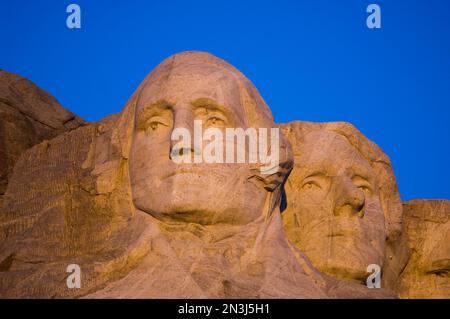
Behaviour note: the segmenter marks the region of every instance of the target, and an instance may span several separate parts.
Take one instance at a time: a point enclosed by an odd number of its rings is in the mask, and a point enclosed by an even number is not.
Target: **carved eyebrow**
[[[443,270],[450,270],[450,259],[448,258],[444,259],[441,259],[433,261],[427,272],[430,273],[436,273]]]
[[[209,98],[199,98],[191,102],[191,105],[195,107],[195,108],[202,107],[208,107],[215,108],[219,107],[218,103],[214,100]]]
[[[307,179],[309,178],[318,177],[324,177],[328,176],[327,170],[322,166],[324,165],[319,165],[315,167],[311,167],[311,169],[307,169],[303,175],[301,179],[302,182]]]
[[[352,177],[352,179],[354,179],[358,178],[366,181],[370,183],[371,182],[370,177],[366,177],[365,175],[358,174],[354,174]]]
[[[208,98],[199,98],[190,103],[196,109],[200,108],[204,108],[208,110],[218,111],[224,114],[227,118],[229,120],[233,123],[235,122],[236,116],[233,110],[217,103],[217,102],[212,99]]]
[[[351,168],[352,178],[352,179],[356,178],[360,178],[365,180],[371,184],[374,184],[374,178],[368,168],[362,165],[355,165],[355,166]]]
[[[320,170],[316,170],[311,173],[306,174],[304,178],[303,179],[314,177],[321,176],[325,176],[327,175],[324,171]]]
[[[163,110],[172,110],[173,108],[172,104],[165,100],[159,100],[159,101],[151,103],[147,105],[139,111],[136,117],[137,122],[138,126],[144,123],[152,116],[159,112]]]

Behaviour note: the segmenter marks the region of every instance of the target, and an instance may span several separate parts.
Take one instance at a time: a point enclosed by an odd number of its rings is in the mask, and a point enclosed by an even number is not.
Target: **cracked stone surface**
[[[51,139],[64,132],[67,132],[84,124],[85,122],[77,116],[64,108],[52,96],[45,92],[30,81],[22,77],[0,69],[0,197],[5,193],[7,186],[9,177],[16,162],[21,154],[27,149],[45,140]]]

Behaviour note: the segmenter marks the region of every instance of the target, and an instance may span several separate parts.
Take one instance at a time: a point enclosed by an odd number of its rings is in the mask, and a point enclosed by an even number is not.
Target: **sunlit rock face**
[[[140,263],[125,276],[88,297],[304,297],[309,296],[326,297],[325,286],[319,272],[312,268],[299,252],[293,251],[283,235],[278,206],[281,194],[280,188],[292,166],[292,161],[286,139],[280,138],[282,154],[279,174],[260,176],[254,164],[175,164],[170,157],[174,146],[170,138],[174,129],[183,128],[191,130],[194,120],[199,119],[208,125],[214,125],[220,129],[227,127],[269,127],[274,125],[269,109],[250,82],[238,71],[225,62],[207,53],[187,52],[173,56],[162,62],[142,83],[125,108],[115,132],[121,147],[122,156],[127,159],[131,204],[146,225],[140,242],[151,245],[151,251],[145,255]],[[188,154],[195,154],[192,144],[182,148]]]
[[[0,203],[0,298],[52,298],[389,298],[394,297],[399,275],[409,256],[407,237],[402,224],[402,208],[390,162],[379,148],[348,123],[314,123],[298,122],[276,125],[268,107],[253,84],[238,69],[206,52],[183,52],[167,58],[148,75],[129,99],[121,113],[109,116],[98,122],[78,125],[78,118],[61,121],[65,127],[47,139],[26,144],[12,166],[6,190]],[[278,171],[266,174],[263,163],[237,162],[231,163],[174,161],[174,155],[193,159],[199,152],[195,143],[178,144],[171,137],[180,127],[195,136],[194,122],[201,120],[205,128],[222,133],[228,128],[279,128],[279,148],[272,148],[278,155]],[[370,289],[364,284],[368,263],[380,264],[383,272],[381,289]],[[68,288],[67,266],[77,264],[82,272],[80,288]],[[52,123],[61,119],[60,111],[53,111],[44,117]],[[29,89],[14,89],[15,100],[22,101]],[[36,101],[24,108],[38,111],[45,106]],[[34,133],[26,123],[23,138],[28,141]],[[231,144],[236,150],[246,145],[233,140]],[[202,139],[200,146],[206,149],[209,141]]]
[[[225,128],[269,128],[274,127],[273,119],[267,106],[252,85],[241,73],[225,62],[208,54],[186,53],[173,56],[159,65],[144,82],[139,90],[135,104],[130,107],[134,109],[135,123],[130,136],[131,142],[129,160],[133,203],[137,208],[150,214],[160,220],[169,221],[192,222],[204,225],[219,224],[246,224],[259,218],[263,212],[268,193],[257,181],[262,181],[267,185],[274,181],[279,184],[283,181],[277,176],[255,176],[256,165],[230,163],[186,163],[180,164],[173,161],[170,154],[178,147],[171,137],[175,129],[185,129],[193,139],[195,134],[194,121],[202,121],[204,131],[215,127],[225,136]],[[194,161],[194,156],[197,151],[193,141],[182,150]],[[286,158],[281,166],[285,166],[284,176],[292,165],[292,160]],[[282,142],[281,154],[286,154],[287,144]],[[199,147],[204,149],[207,144],[203,141]],[[237,150],[237,138],[232,145]]]
[[[281,125],[284,132],[291,142],[294,155],[294,168],[286,184],[287,207],[283,217],[286,234],[290,241],[306,254],[315,266],[321,271],[336,278],[366,284],[368,265],[377,264],[387,274],[384,282],[392,288],[396,279],[389,278],[390,272],[398,271],[404,261],[406,252],[396,250],[396,257],[392,256],[392,250],[398,249],[394,243],[402,238],[401,211],[401,204],[389,159],[377,146],[368,140],[350,124],[342,122],[326,123],[293,122]]]
[[[19,157],[24,151],[32,146],[41,142],[55,137],[60,134],[71,130],[84,124],[84,121],[77,116],[63,108],[54,98],[39,88],[27,79],[0,69],[0,182],[0,197],[5,193],[7,186],[9,177],[15,164]]]
[[[403,205],[404,214],[407,233],[410,240],[409,243],[413,252],[406,267],[401,275],[398,290],[402,298],[450,298],[450,201],[446,200],[419,200],[406,201]]]
[[[139,298],[170,297],[267,297],[322,298],[350,292],[333,281],[327,281],[300,252],[290,246],[283,234],[279,205],[281,198],[281,187],[292,167],[289,144],[280,136],[280,171],[276,174],[262,176],[256,165],[235,164],[233,172],[225,166],[226,176],[214,165],[188,166],[189,174],[171,164],[170,157],[172,144],[168,140],[169,132],[196,115],[197,107],[215,106],[197,104],[200,95],[221,106],[231,123],[237,122],[244,127],[274,127],[269,109],[250,82],[229,64],[209,54],[188,52],[176,55],[162,62],[142,83],[120,114],[75,130],[25,151],[18,162],[8,189],[0,221],[1,244],[0,249],[0,294],[4,297],[125,297]],[[160,121],[172,120],[168,127],[161,124],[163,130],[147,131],[141,116],[148,105],[153,113],[153,91],[160,83],[163,87],[156,101],[164,99],[171,103],[171,116],[158,115]],[[84,281],[79,289],[68,289],[66,268],[70,264],[80,265]],[[225,94],[223,99],[211,90],[220,86]],[[169,173],[173,176],[164,184],[164,177]],[[180,82],[174,80],[179,74],[184,80]],[[205,84],[205,91],[195,80]],[[206,85],[209,81],[215,81],[216,85]],[[183,94],[171,99],[180,90]]]

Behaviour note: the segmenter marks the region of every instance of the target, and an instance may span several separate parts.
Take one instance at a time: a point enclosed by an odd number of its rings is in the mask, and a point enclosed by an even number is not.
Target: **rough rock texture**
[[[262,128],[275,127],[270,110],[249,80],[228,63],[207,53],[186,51],[166,59],[147,76],[119,114],[110,116],[101,121],[76,128],[29,148],[22,154],[14,167],[0,213],[0,298],[48,298],[53,297],[106,298],[393,298],[398,276],[409,255],[402,219],[402,209],[389,159],[348,122],[323,124],[298,122],[281,125],[279,161],[280,170],[272,174],[262,174],[261,163],[174,163],[174,159],[186,160],[198,154],[198,145],[173,143],[170,137],[175,128],[184,128],[193,133],[192,122],[197,119],[221,132],[227,127]],[[305,162],[308,169],[322,162],[324,179],[332,178],[333,191],[324,197],[317,193],[305,196],[296,185],[302,182]],[[369,289],[363,284],[367,273],[361,267],[373,262],[383,267],[383,289]],[[82,277],[80,289],[68,289],[66,268],[72,264],[80,265]],[[323,238],[333,227],[350,226],[352,231],[341,232],[337,249]],[[303,225],[295,224],[300,219],[315,224],[310,214],[316,212],[321,223],[317,224],[320,235],[314,227],[301,231]],[[326,261],[337,263],[338,267],[323,267],[318,256],[321,251]],[[315,175],[309,176],[312,185],[324,182]],[[342,258],[354,268],[342,268]],[[243,146],[235,140],[232,145],[237,149]],[[359,178],[347,179],[349,171]]]
[[[409,239],[409,243],[413,252],[406,267],[401,275],[398,289],[399,293],[402,298],[450,298],[450,200],[432,200],[418,199],[403,203],[403,209],[406,228]]]
[[[28,80],[17,75],[1,70],[0,71],[0,195],[5,193],[8,182],[8,177],[12,171],[15,163],[24,151],[34,145],[44,140],[48,140],[55,137],[60,134],[71,130],[78,127],[84,123],[80,118],[62,107],[55,99]]]

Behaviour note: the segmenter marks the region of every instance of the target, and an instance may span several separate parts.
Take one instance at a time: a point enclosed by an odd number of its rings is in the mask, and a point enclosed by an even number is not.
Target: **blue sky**
[[[296,120],[319,121],[349,121],[380,146],[392,159],[402,199],[423,198],[450,198],[449,148],[450,124],[450,1],[442,0],[392,1],[359,0],[235,1],[113,1],[109,0],[35,1],[1,1],[0,8],[0,68],[25,76],[57,98],[62,105],[91,122],[121,110],[127,99],[146,75],[162,60],[173,53],[188,50],[205,50],[223,58],[238,68],[255,84],[270,107],[277,122]],[[382,28],[375,30],[366,28],[366,6],[374,2],[381,6]],[[66,6],[75,2],[81,6],[81,30],[66,28]]]

